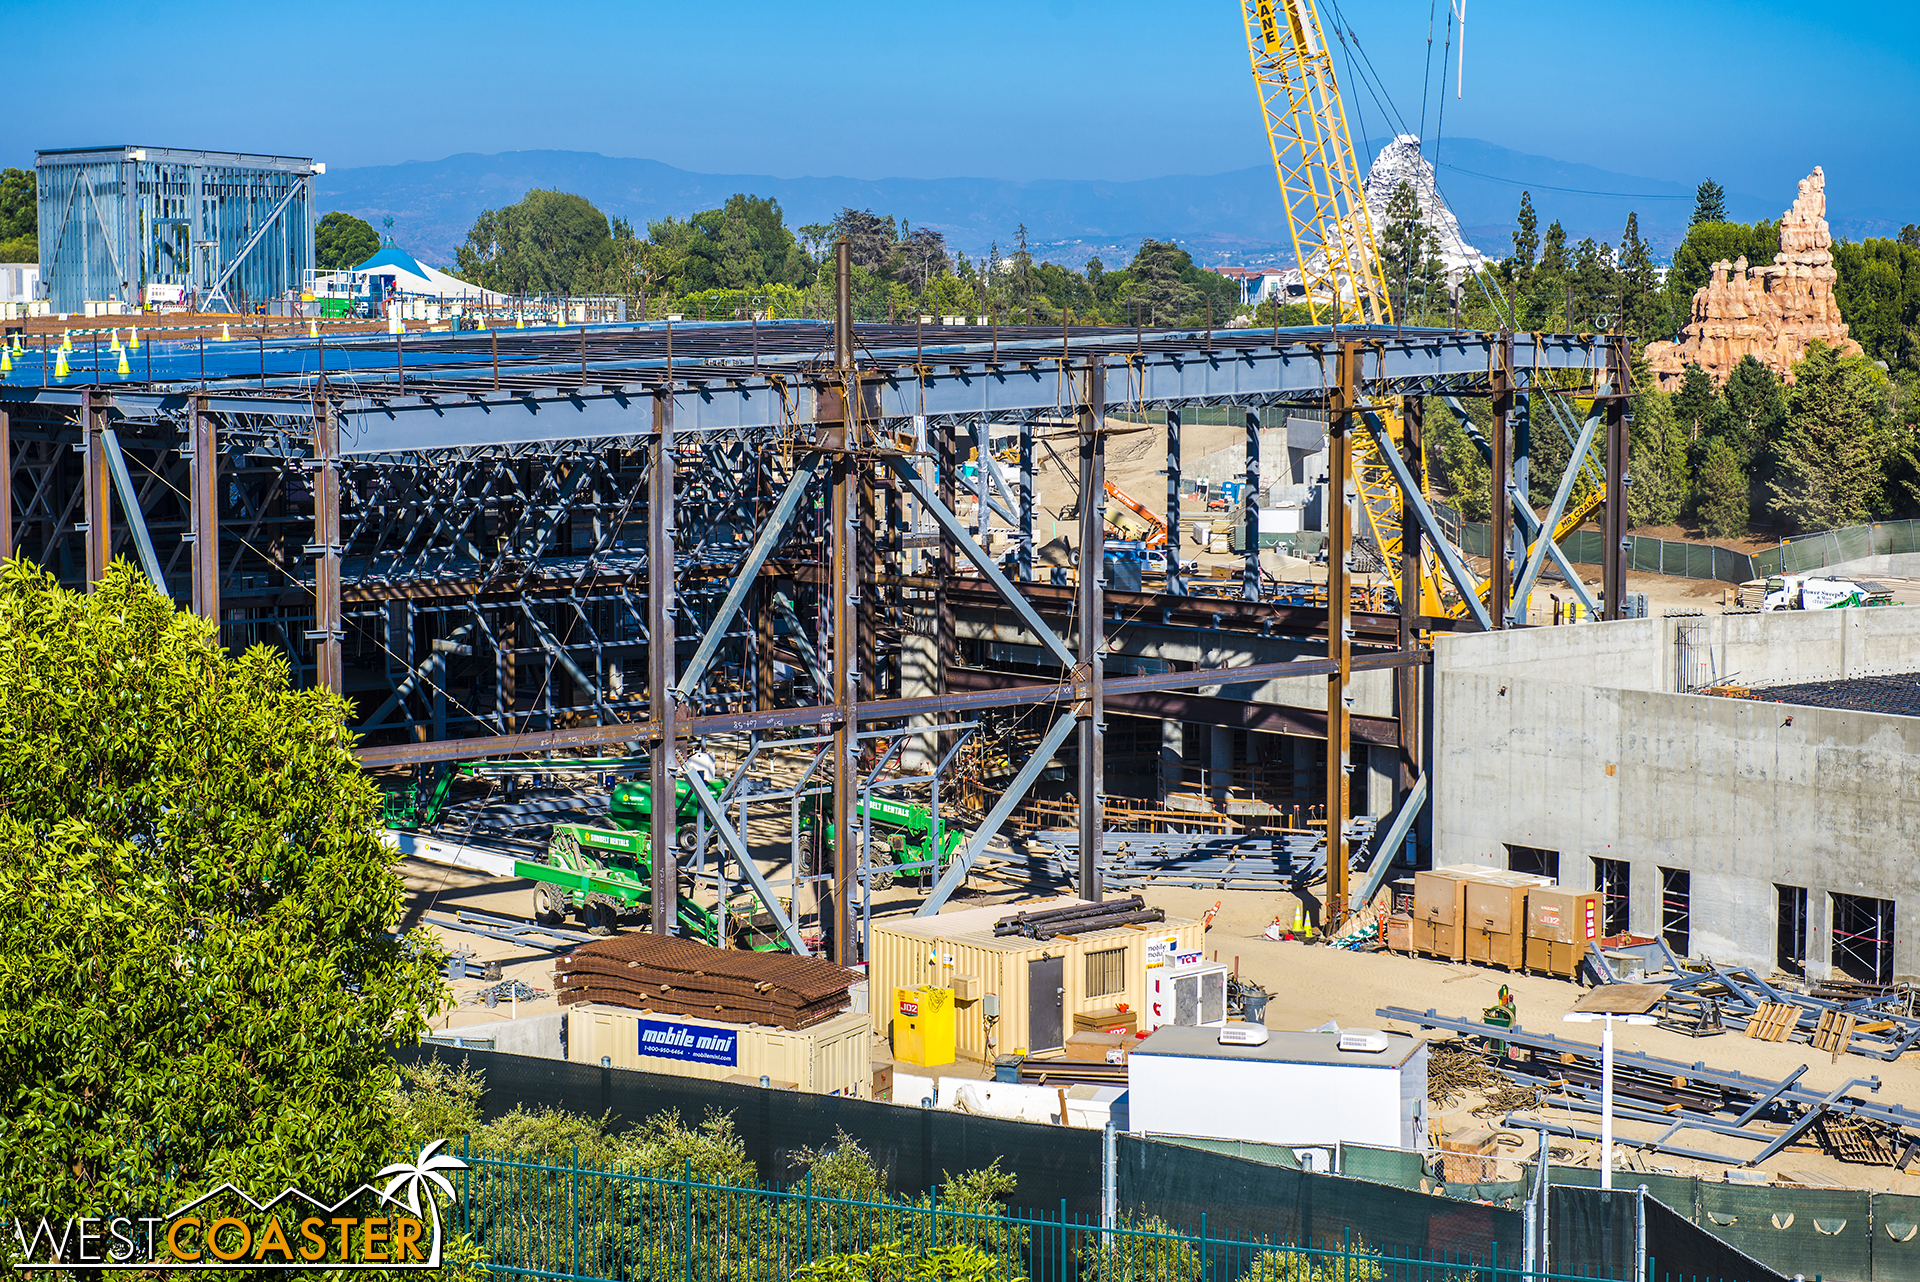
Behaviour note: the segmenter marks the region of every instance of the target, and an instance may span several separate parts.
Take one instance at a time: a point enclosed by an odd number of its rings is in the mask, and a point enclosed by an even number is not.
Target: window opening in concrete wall
[[[1630,864],[1624,860],[1603,859],[1595,857],[1594,862],[1594,887],[1601,897],[1602,911],[1602,935],[1610,938],[1628,933],[1630,920]]]
[[[1506,843],[1509,871],[1547,877],[1557,882],[1559,878],[1559,865],[1560,855],[1558,851]]]
[[[1804,976],[1807,950],[1808,893],[1806,888],[1787,885],[1776,885],[1778,912],[1776,966],[1789,975]]]
[[[1894,901],[1836,893],[1832,895],[1832,963],[1835,969],[1850,977],[1864,982],[1886,984],[1892,982],[1894,928]]]
[[[1678,623],[1676,629],[1676,671],[1675,690],[1682,693],[1694,692],[1717,683],[1716,667],[1713,660],[1710,631],[1707,623],[1703,620],[1697,622],[1687,621]]]
[[[1124,962],[1127,949],[1119,948],[1085,954],[1086,977],[1085,982],[1085,996],[1090,997],[1104,996],[1122,991],[1124,987]]]
[[[1688,956],[1690,941],[1690,872],[1685,869],[1659,868],[1661,880],[1662,937],[1667,945],[1678,957]]]

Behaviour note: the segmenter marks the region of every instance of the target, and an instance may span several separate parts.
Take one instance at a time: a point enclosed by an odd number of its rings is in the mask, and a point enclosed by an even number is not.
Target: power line
[[[1561,187],[1487,175],[1436,161],[1436,165],[1449,170],[1482,179],[1525,188],[1593,196],[1633,199],[1682,200],[1688,198],[1685,194],[1619,193]]]

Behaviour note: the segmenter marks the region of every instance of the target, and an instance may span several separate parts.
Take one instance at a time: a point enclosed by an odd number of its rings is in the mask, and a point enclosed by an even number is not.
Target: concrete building
[[[1442,637],[1435,646],[1432,840],[1434,864],[1474,863],[1551,873],[1567,887],[1603,891],[1609,931],[1666,936],[1676,950],[1719,962],[1884,982],[1920,976],[1920,951],[1909,925],[1920,890],[1920,634],[1920,606],[1664,618]],[[1751,688],[1755,699],[1691,693],[1715,685]],[[1913,680],[1871,681],[1868,677],[1907,673]]]

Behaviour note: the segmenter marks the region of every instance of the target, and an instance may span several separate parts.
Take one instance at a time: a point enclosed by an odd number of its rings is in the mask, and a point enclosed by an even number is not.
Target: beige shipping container
[[[1477,869],[1455,867],[1421,871],[1415,874],[1414,910],[1411,936],[1413,949],[1422,953],[1459,961],[1464,958],[1465,882]]]
[[[763,1025],[741,1025],[596,1003],[585,1003],[569,1007],[569,1059],[594,1066],[606,1059],[614,1067],[718,1081],[739,1077],[794,1084],[804,1092],[871,1098],[875,1039],[869,1014],[851,1010],[799,1031]]]
[[[956,1048],[959,1058],[989,1063],[997,1054],[1059,1050],[1074,1030],[1075,1015],[1127,1005],[1135,1013],[1144,1007],[1148,966],[1173,965],[1182,953],[1191,957],[1201,951],[1204,928],[1197,920],[1173,920],[1048,940],[994,936],[995,923],[1014,914],[1074,906],[1086,901],[1067,896],[873,923],[869,971],[872,992],[931,985],[954,989],[956,1006]],[[890,1005],[872,1004],[872,1029],[883,1045],[890,1045]]]

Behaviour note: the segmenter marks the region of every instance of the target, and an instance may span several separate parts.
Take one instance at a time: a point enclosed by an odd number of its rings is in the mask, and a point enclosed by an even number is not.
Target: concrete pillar
[[[1163,803],[1169,794],[1181,790],[1184,778],[1185,723],[1172,719],[1162,719],[1161,744],[1160,798]]]
[[[1366,745],[1367,765],[1367,812],[1383,820],[1393,811],[1398,801],[1399,754],[1397,747]]]
[[[1228,727],[1211,726],[1208,765],[1208,793],[1216,806],[1223,806],[1231,784],[1234,761],[1234,746],[1233,731]]]

